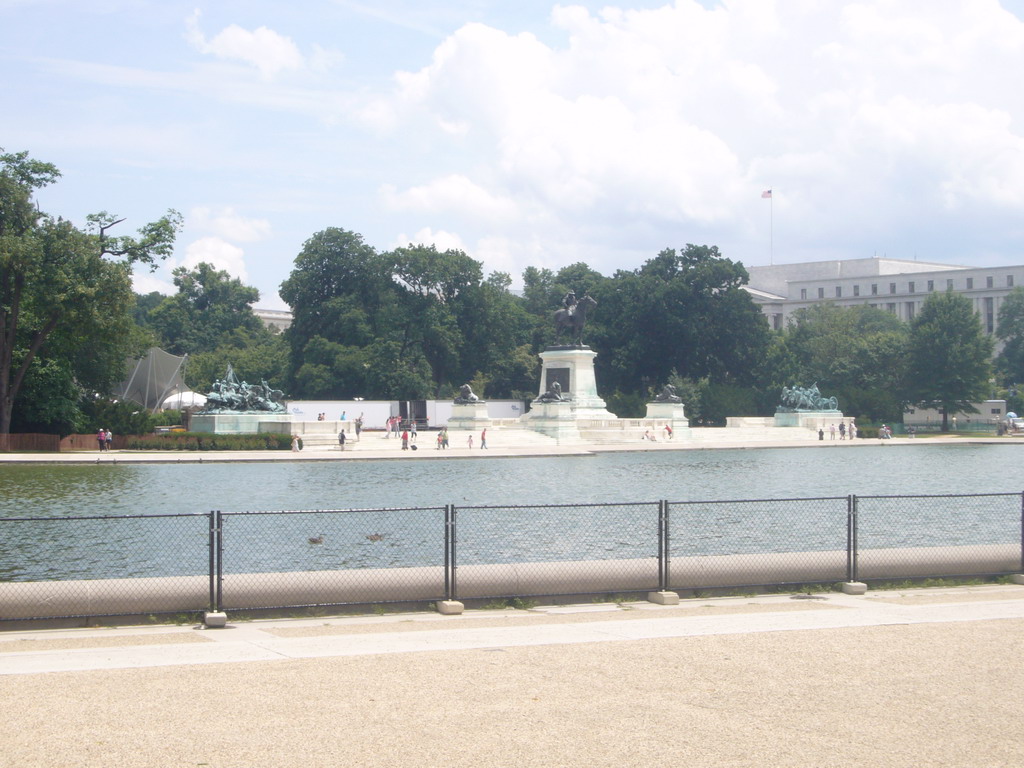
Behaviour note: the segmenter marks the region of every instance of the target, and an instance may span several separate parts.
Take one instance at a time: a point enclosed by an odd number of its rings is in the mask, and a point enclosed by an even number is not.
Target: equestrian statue
[[[574,291],[570,291],[563,300],[563,309],[557,310],[554,314],[554,318],[556,338],[556,343],[560,343],[563,332],[568,331],[570,335],[570,341],[577,346],[582,346],[582,334],[586,321],[588,311],[597,305],[597,301],[586,292],[577,302]]]

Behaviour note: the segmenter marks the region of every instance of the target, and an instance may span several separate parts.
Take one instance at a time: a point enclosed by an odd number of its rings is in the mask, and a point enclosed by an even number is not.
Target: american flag
[[[761,197],[764,198],[768,199],[772,198],[772,191],[773,190],[770,189],[766,190],[761,193]]]

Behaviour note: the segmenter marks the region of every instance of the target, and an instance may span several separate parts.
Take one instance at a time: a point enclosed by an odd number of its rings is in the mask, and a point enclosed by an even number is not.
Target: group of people
[[[97,433],[96,437],[100,451],[107,451],[112,450],[113,436],[111,431],[101,428]]]
[[[831,441],[835,440],[837,431],[841,440],[846,440],[848,434],[851,440],[856,439],[856,433],[857,429],[855,424],[852,420],[847,428],[846,422],[839,422],[838,426],[834,423],[830,424],[828,428]],[[824,440],[825,431],[824,427],[820,427],[818,431],[819,436],[819,440]]]
[[[666,423],[663,428],[662,431],[666,440],[671,440],[674,436],[674,432],[670,424]],[[657,442],[657,436],[648,429],[644,434],[642,440],[646,441]]]
[[[385,425],[385,438],[389,438],[393,435],[398,439],[401,428],[402,417],[398,416],[395,416],[387,419]],[[417,432],[415,420],[411,420],[410,424],[413,439],[415,439]]]

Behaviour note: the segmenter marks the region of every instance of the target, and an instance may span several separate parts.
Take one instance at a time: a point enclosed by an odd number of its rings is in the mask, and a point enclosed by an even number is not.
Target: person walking
[[[846,429],[845,422],[840,422],[838,428],[840,436],[841,441],[845,440],[846,434]]]
[[[467,438],[467,444],[469,449],[471,449],[475,446],[473,444],[474,442],[472,433],[470,433]]]
[[[441,436],[442,434],[442,449],[447,450],[449,447],[449,436],[448,431],[446,426],[442,428]]]
[[[487,449],[486,436],[487,430],[484,428],[481,433],[480,440],[480,449]]]
[[[346,434],[343,428],[339,433],[338,437],[340,450],[344,452],[346,440]]]
[[[106,451],[112,451],[113,435],[109,429],[105,431],[105,435]]]
[[[105,450],[106,446],[106,436],[105,429],[101,428],[97,433],[96,437],[98,444],[98,448],[101,452]]]
[[[402,446],[402,450],[408,450],[409,446],[409,434],[408,430],[404,430],[401,435]]]
[[[829,425],[830,439],[834,441],[836,437],[836,426],[834,423]]]

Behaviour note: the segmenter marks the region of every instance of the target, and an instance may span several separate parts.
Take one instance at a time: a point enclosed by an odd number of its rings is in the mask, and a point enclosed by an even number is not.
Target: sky
[[[261,290],[260,308],[287,308],[276,293],[307,239],[329,226],[355,231],[379,251],[420,243],[464,250],[489,272],[508,272],[517,287],[526,266],[555,269],[581,261],[605,275],[636,268],[664,249],[708,244],[747,266],[875,256],[978,266],[1024,265],[1024,0],[628,0],[558,4],[541,0],[308,0],[291,4],[266,0],[0,0],[0,147],[57,164],[64,177],[37,195],[40,209],[84,225],[87,214],[105,210],[127,218],[118,228],[125,235],[174,207],[186,217],[174,254],[155,271],[136,271],[135,291],[173,293],[171,269],[207,261]]]

